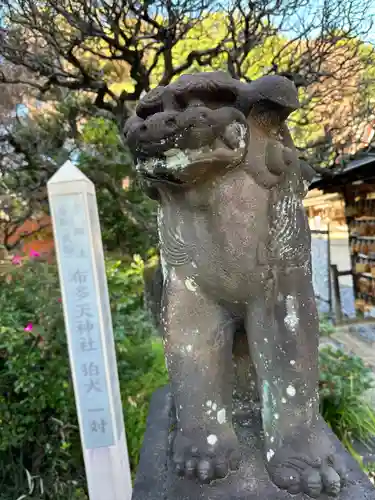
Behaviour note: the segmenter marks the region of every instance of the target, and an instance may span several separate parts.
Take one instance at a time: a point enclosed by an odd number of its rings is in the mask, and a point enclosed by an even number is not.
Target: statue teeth
[[[177,149],[172,149],[164,153],[166,157],[167,165],[171,170],[181,169],[185,168],[189,163],[189,159],[186,153],[181,150]]]
[[[173,157],[183,152],[179,149],[177,148],[173,148],[164,152],[164,154],[167,158],[169,157]]]
[[[143,171],[148,173],[152,175],[156,167],[160,165],[160,164],[163,165],[163,161],[159,159],[155,158],[152,158],[147,160],[141,161],[137,163],[136,169],[141,172]]]

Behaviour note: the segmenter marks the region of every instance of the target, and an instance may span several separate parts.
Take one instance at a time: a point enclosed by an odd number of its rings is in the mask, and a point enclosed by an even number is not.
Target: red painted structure
[[[25,221],[8,240],[8,244],[12,245],[16,244],[14,251],[11,251],[12,254],[29,255],[31,251],[37,252],[42,256],[46,258],[52,257],[54,254],[54,244],[51,220],[49,216],[45,216],[39,219],[32,219]],[[0,243],[5,243],[3,242],[0,235]]]

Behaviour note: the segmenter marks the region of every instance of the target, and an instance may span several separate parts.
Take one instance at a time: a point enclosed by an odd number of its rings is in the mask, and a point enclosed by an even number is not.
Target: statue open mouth
[[[199,147],[190,147],[185,144],[201,143],[199,139],[199,129],[187,132],[191,137],[187,140],[184,136],[184,131],[179,132],[174,138],[172,147],[165,149],[166,144],[161,140],[159,146],[155,143],[150,146],[152,151],[159,150],[158,154],[147,154],[147,145],[144,151],[139,154],[136,166],[138,173],[150,181],[171,183],[181,185],[190,181],[194,182],[198,180],[200,168],[208,163],[217,163],[221,165],[225,164],[225,168],[231,169],[240,162],[246,153],[248,142],[248,129],[246,125],[238,121],[234,121],[226,126],[221,134],[216,131],[211,131],[210,141],[204,145],[200,144]]]

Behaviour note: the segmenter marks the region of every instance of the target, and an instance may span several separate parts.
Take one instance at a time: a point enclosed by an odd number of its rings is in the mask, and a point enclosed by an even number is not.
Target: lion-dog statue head
[[[249,147],[255,146],[252,156],[264,152],[270,157],[266,159],[267,172],[259,168],[260,181],[271,185],[276,182],[284,167],[293,161],[292,144],[285,122],[290,113],[299,107],[297,92],[293,83],[285,77],[277,76],[266,76],[248,84],[232,78],[223,72],[184,75],[174,82],[165,87],[156,87],[143,98],[136,109],[136,115],[127,121],[124,131],[124,136],[136,162],[137,170],[144,180],[151,185],[161,182],[183,186],[203,182],[206,176],[217,175],[223,170],[234,168],[243,161]],[[251,131],[251,122],[264,132],[263,142],[267,136],[267,151],[263,151],[257,137],[256,131]]]

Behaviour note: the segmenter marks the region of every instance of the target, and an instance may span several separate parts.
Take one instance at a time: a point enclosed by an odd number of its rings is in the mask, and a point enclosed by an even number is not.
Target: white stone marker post
[[[53,225],[70,360],[90,500],[130,500],[132,495],[131,477],[120,393],[113,333],[101,235],[94,184],[82,172],[68,160],[48,182],[48,193]]]

